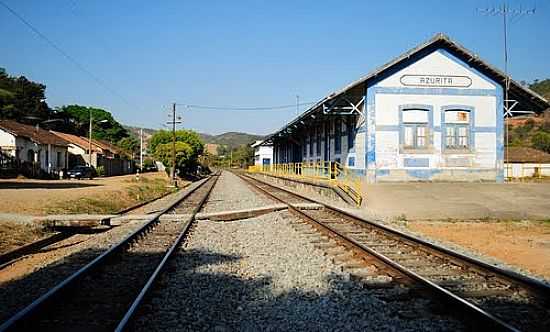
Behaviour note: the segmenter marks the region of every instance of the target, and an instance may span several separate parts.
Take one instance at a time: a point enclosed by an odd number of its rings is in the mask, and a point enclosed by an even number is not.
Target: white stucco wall
[[[15,151],[16,147],[15,136],[1,129],[0,130],[0,147],[3,152],[13,157],[15,157]]]
[[[474,111],[473,127],[496,127],[496,112],[497,102],[495,96],[459,96],[437,95],[398,95],[377,93],[375,97],[376,113],[375,125],[376,129],[376,168],[404,168],[403,162],[404,158],[430,158],[430,168],[447,167],[446,159],[462,156],[472,159],[472,167],[487,168],[494,168],[496,159],[496,132],[473,132],[475,145],[472,153],[463,154],[457,153],[442,153],[441,111],[444,106],[453,105],[461,105],[473,107]],[[400,153],[399,128],[399,106],[407,104],[417,104],[428,105],[433,108],[433,129],[431,133],[433,141],[432,147],[424,154],[415,153],[415,154]],[[389,130],[383,128],[394,127]]]
[[[357,137],[357,150],[374,157],[374,161],[366,166],[371,182],[380,180],[376,174],[381,174],[383,178],[409,179],[405,171],[422,170],[422,179],[432,179],[434,173],[426,173],[425,170],[456,170],[469,171],[480,170],[497,171],[498,157],[497,135],[499,135],[497,112],[499,105],[499,86],[445,51],[440,50],[431,53],[385,78],[368,88],[365,111],[366,123],[366,137]],[[470,151],[455,151],[442,147],[445,137],[444,128],[445,124],[442,120],[442,113],[449,107],[470,110],[468,117],[471,118]],[[428,124],[427,138],[431,143],[427,149],[404,149],[402,143],[403,122],[399,118],[413,117],[409,121],[422,123],[429,119],[429,112],[418,112],[402,113],[402,108],[425,109],[431,110],[431,124]],[[359,158],[356,164],[360,167],[364,166]],[[447,119],[451,116],[456,113],[447,113]]]
[[[16,158],[16,151],[18,151],[17,155],[20,161],[25,162],[39,162],[40,168],[47,172],[54,172],[66,167],[67,153],[67,147],[38,144],[24,137],[18,137],[1,130],[0,131],[0,145],[3,151],[11,150],[10,155]],[[28,152],[32,149],[34,158],[29,158]],[[59,160],[57,154],[59,152],[60,153]],[[48,158],[46,158],[47,154],[48,150]]]
[[[271,146],[256,146],[255,149],[255,153],[254,164],[257,166],[262,166],[263,164],[263,159],[269,159],[270,161],[270,165],[274,164],[273,157],[273,147]]]

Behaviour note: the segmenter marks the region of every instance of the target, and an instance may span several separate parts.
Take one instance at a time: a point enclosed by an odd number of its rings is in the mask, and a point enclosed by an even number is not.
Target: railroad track
[[[0,255],[0,270],[30,255],[38,253],[43,249],[49,246],[62,241],[80,232],[82,232],[68,229],[62,229],[46,237],[30,243],[21,246]],[[134,205],[119,211],[115,214],[122,216],[153,202],[165,197],[171,193],[167,193],[154,198]],[[94,230],[93,232],[105,231],[108,229],[103,229],[101,230]],[[90,232],[90,230],[86,230],[86,234]]]
[[[254,178],[240,175],[242,179],[261,192],[280,202],[287,204],[290,211],[332,239],[352,251],[354,257],[364,259],[368,266],[376,259],[375,265],[392,274],[391,280],[398,281],[419,289],[424,294],[435,297],[438,301],[448,306],[449,311],[463,319],[473,329],[482,329],[513,331],[550,331],[550,287],[540,281],[506,270],[485,263],[456,252],[435,245],[380,224],[363,219],[338,208],[329,206],[301,195]],[[293,208],[293,203],[311,202],[323,205],[323,210],[309,210],[305,211]]]
[[[219,175],[217,174],[191,187],[185,195],[165,209],[155,214],[140,228],[51,289],[1,325],[0,331],[25,330],[72,331],[79,330],[111,330],[123,331],[131,322],[134,314],[162,271],[166,263],[181,243],[190,229],[196,214],[206,201]],[[176,222],[159,218],[165,214],[179,214],[183,219]]]

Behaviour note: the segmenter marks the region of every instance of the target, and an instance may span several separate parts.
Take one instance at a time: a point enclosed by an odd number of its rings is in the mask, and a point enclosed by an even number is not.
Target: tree
[[[0,118],[13,119],[23,122],[31,123],[48,119],[51,111],[45,101],[45,92],[46,86],[29,80],[23,76],[15,77],[9,76],[4,68],[0,68]]]
[[[550,79],[541,80],[535,79],[533,83],[529,85],[529,88],[540,95],[544,97],[545,99],[550,101]]]
[[[218,151],[216,151],[218,156],[225,156],[229,154],[230,152],[230,151],[227,145],[218,145],[216,149]]]
[[[176,136],[176,166],[182,173],[193,172],[198,164],[198,158],[203,152],[204,146],[198,134],[189,130],[178,130],[175,132]],[[156,131],[149,141],[149,151],[165,165],[170,167],[172,158],[172,132],[164,130]],[[186,145],[178,144],[180,143],[184,143]]]
[[[180,173],[185,173],[189,171],[192,163],[193,153],[192,147],[188,144],[180,141],[175,143],[176,151],[176,169],[180,171]],[[165,166],[170,167],[172,166],[172,143],[157,144],[154,155],[156,159],[162,162]]]
[[[102,109],[78,105],[66,105],[57,110],[58,114],[62,117],[73,119],[74,124],[79,135],[88,135],[89,128],[90,112],[93,118],[92,125],[92,132],[93,138],[108,141],[118,142],[130,136],[127,130],[118,122],[114,119],[111,113]]]
[[[550,133],[542,131],[538,131],[532,138],[532,143],[534,148],[550,153]]]
[[[130,136],[122,139],[117,143],[117,146],[121,148],[124,152],[130,155],[137,155],[139,154],[140,142],[134,137]]]
[[[240,166],[240,167],[244,167],[253,163],[254,153],[254,149],[252,148],[248,145],[242,145],[232,150],[233,151],[232,156],[233,164],[236,164]]]

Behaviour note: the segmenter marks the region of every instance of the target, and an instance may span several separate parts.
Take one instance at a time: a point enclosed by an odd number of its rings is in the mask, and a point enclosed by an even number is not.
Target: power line
[[[300,103],[283,105],[269,106],[246,107],[228,106],[212,106],[192,104],[185,104],[179,103],[176,105],[187,107],[185,108],[192,109],[219,110],[236,111],[250,111],[273,110],[277,110],[295,108],[299,106],[310,105],[316,104],[314,102],[308,102],[304,103]]]
[[[0,0],[0,4],[5,8],[31,30],[70,62],[83,72],[89,76],[99,85],[126,103],[129,107],[134,107],[136,106],[131,104],[126,98],[110,87],[102,80],[96,75],[84,66],[73,57],[66,52],[49,38],[35,27],[27,20],[13,9],[7,5],[4,1]]]
[[[495,7],[482,9],[478,8],[479,12],[485,15],[492,16],[502,16],[503,20],[503,47],[504,69],[504,77],[505,75],[504,84],[504,111],[503,118],[512,117],[514,112],[512,110],[518,103],[517,101],[509,99],[509,90],[511,81],[509,75],[508,67],[509,59],[509,55],[508,26],[512,23],[514,18],[516,18],[516,23],[525,15],[535,14],[537,8],[525,9],[521,7],[517,9],[510,8],[504,0],[501,7]],[[505,139],[506,159],[506,163],[509,163],[509,131],[510,133],[508,121],[505,122]],[[505,169],[508,173],[508,168]],[[510,106],[509,102],[513,104]],[[510,174],[506,174],[507,177]]]

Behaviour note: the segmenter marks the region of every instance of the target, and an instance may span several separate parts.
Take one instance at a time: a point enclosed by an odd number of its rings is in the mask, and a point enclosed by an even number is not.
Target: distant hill
[[[140,131],[141,128],[130,126],[125,125],[124,128],[128,130],[133,136],[139,139]],[[145,128],[143,128],[143,130],[144,140],[147,141],[156,131],[155,129]]]
[[[263,139],[264,136],[258,135],[239,132],[226,132],[226,133],[215,135],[200,133],[199,134],[201,138],[205,144],[212,144],[225,145],[233,147],[237,147],[241,145],[254,143],[252,142]],[[144,140],[146,141],[154,134],[156,130],[148,128],[143,128]],[[124,127],[139,139],[140,129],[141,128],[129,126]]]
[[[548,101],[550,101],[550,79],[547,79],[543,80],[535,80],[531,85],[530,83],[529,88],[536,92],[546,99]]]
[[[260,140],[264,138],[264,136],[257,135],[238,132],[229,132],[218,135],[212,135],[201,133],[199,134],[205,143],[208,143],[222,145],[226,145],[232,147],[236,147],[242,145],[250,144],[257,140]]]

